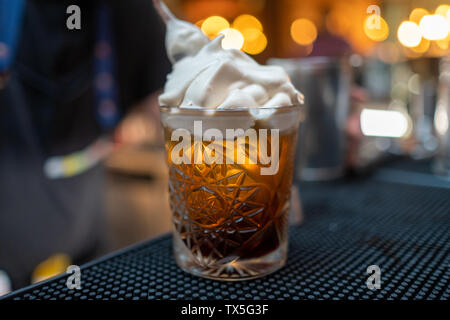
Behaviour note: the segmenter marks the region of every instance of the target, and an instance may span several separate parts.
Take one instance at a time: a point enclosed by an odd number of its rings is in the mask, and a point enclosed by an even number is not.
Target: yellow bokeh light
[[[32,283],[34,283],[42,281],[62,273],[65,273],[68,267],[71,263],[71,258],[66,254],[61,253],[59,254],[55,254],[51,256],[47,259],[40,263],[34,270],[32,274]]]
[[[448,5],[439,5],[435,11],[435,14],[440,15],[446,17],[450,16],[450,6]]]
[[[244,38],[244,44],[242,48],[243,51],[249,54],[254,55],[261,53],[267,46],[267,39],[265,35],[259,30],[255,28],[247,28],[249,29],[245,29],[242,33]]]
[[[221,31],[220,30],[220,34],[223,34],[224,36],[221,43],[223,49],[235,49],[240,50],[242,47],[244,43],[244,38],[240,31],[237,30],[232,28],[228,28]]]
[[[415,47],[419,45],[421,41],[421,32],[418,25],[415,23],[411,21],[403,21],[400,25],[397,32],[397,37],[401,44],[407,47]]]
[[[210,38],[215,38],[221,31],[230,27],[229,23],[225,18],[218,16],[211,16],[204,20],[204,21],[201,26],[201,28],[202,32]]]
[[[364,31],[367,37],[372,40],[375,41],[382,41],[386,39],[388,37],[389,33],[389,29],[388,25],[385,20],[381,17],[375,15],[371,15],[366,18],[364,22]],[[375,19],[379,19],[379,28],[376,24]]]
[[[422,38],[420,42],[417,46],[409,48],[413,51],[417,53],[424,53],[429,49],[430,45],[430,41],[424,38]]]
[[[409,20],[419,25],[420,21],[425,15],[429,15],[430,14],[426,9],[422,8],[415,8],[411,13],[409,17]]]
[[[291,28],[291,36],[295,42],[301,45],[306,45],[310,44],[314,42],[317,36],[317,29],[313,22],[307,19],[301,18],[302,19],[297,19],[292,23]]]
[[[263,34],[260,30],[253,28],[247,28],[249,29],[245,29],[242,33],[246,42],[252,42],[256,41],[261,34]]]
[[[232,28],[236,29],[242,32],[247,29],[256,29],[262,32],[263,31],[263,27],[260,21],[255,17],[251,15],[247,14],[243,14],[234,19],[233,23],[232,24]]]
[[[446,20],[443,16],[439,15],[425,15],[420,21],[419,27],[423,37],[429,40],[439,40],[444,39],[447,37],[449,26]]]
[[[443,50],[447,50],[449,47],[449,41],[448,39],[444,39],[442,40],[437,40],[436,42],[437,46]]]
[[[422,56],[422,53],[418,53],[413,51],[413,50],[410,49],[412,48],[404,47],[403,50],[404,48],[403,52],[406,57],[409,58],[413,59]]]

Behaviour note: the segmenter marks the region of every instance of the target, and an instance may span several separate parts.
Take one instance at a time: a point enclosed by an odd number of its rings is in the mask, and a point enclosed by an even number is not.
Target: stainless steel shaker
[[[351,75],[350,68],[344,59],[329,57],[312,57],[299,59],[269,59],[268,64],[278,65],[284,68],[290,77],[294,86],[303,93],[305,97],[306,117],[304,125],[300,131],[298,142],[296,159],[296,178],[311,181],[336,179],[342,175],[345,167],[346,133],[346,127],[349,110],[350,98],[350,87]]]
[[[442,177],[450,180],[450,55],[441,59],[439,69],[438,96],[435,114],[434,117],[434,125],[439,142],[439,146],[433,165],[434,173]]]

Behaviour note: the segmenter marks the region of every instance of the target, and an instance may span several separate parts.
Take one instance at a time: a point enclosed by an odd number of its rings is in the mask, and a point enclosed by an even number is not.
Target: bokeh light
[[[416,73],[412,74],[408,80],[408,84],[407,85],[409,92],[418,95],[420,94],[421,82],[420,75]]]
[[[363,63],[363,60],[362,56],[356,53],[352,53],[349,58],[349,62],[351,66],[356,68],[361,67]]]
[[[423,37],[429,40],[437,40],[446,39],[448,32],[448,24],[446,20],[443,16],[439,15],[424,15],[420,21],[419,27]]]
[[[421,54],[423,53],[419,53],[412,50],[411,48],[407,47],[403,47],[403,53],[406,58],[413,59],[417,58],[423,55]]]
[[[439,102],[436,109],[434,121],[435,126],[436,130],[440,135],[444,135],[446,134],[449,127],[449,120],[446,109],[446,104]]]
[[[409,18],[409,20],[419,25],[420,21],[425,15],[429,15],[430,13],[426,9],[422,8],[416,8],[410,13]]]
[[[436,15],[440,15],[444,17],[450,17],[450,6],[448,5],[442,4],[444,5],[440,5],[436,8],[435,13]]]
[[[302,19],[297,19],[292,23],[291,28],[291,36],[295,42],[301,45],[306,45],[310,44],[314,42],[317,36],[317,29],[313,22],[307,19],[301,18]]]
[[[382,17],[374,15],[370,15],[365,19],[364,24],[364,31],[367,37],[372,40],[375,41],[382,41],[386,39],[388,37],[389,33],[389,29],[388,25],[384,19]],[[374,19],[379,19],[380,24],[378,28],[374,26]]]
[[[366,108],[362,110],[360,117],[361,131],[366,136],[391,137],[402,137],[406,135],[408,131],[408,120],[402,112],[394,110],[388,110],[370,109]]]
[[[333,1],[330,10],[326,16],[325,23],[326,28],[329,33],[336,35],[346,40],[351,46],[354,52],[365,55],[373,51],[377,43],[369,38],[364,30],[364,25],[368,15],[366,13],[369,3],[362,1]]]
[[[262,32],[263,31],[263,27],[260,21],[255,17],[251,15],[247,14],[243,14],[234,19],[233,23],[232,24],[232,28],[239,30],[242,33],[244,30],[249,29],[256,29]]]
[[[223,49],[235,49],[240,50],[242,47],[244,43],[244,38],[240,31],[232,28],[229,28],[222,30],[218,33],[224,35],[224,37],[221,43]]]
[[[415,47],[419,45],[421,41],[421,32],[418,25],[415,23],[411,21],[403,21],[400,25],[398,29],[397,36],[401,44],[407,47]]]
[[[413,51],[417,53],[424,53],[429,49],[430,45],[430,41],[424,38],[421,38],[421,40],[419,44],[417,46],[409,48]]]
[[[263,32],[263,25],[256,17],[249,14],[242,14],[234,19],[232,24],[232,28],[238,30],[242,35],[244,39],[244,43],[242,47],[243,51],[249,54],[255,55],[260,53],[266,49],[267,45],[267,39]]]
[[[211,16],[204,20],[204,21],[201,26],[201,31],[211,39],[215,38],[222,30],[227,29],[230,27],[229,22],[224,18],[220,16]]]
[[[442,39],[444,40],[439,40],[435,41],[437,46],[441,49],[443,50],[447,50],[449,47],[449,40],[447,39]]]
[[[265,35],[259,30],[255,28],[247,28],[249,29],[245,29],[242,33],[245,41],[242,50],[247,53],[253,55],[255,55],[261,53],[267,46],[267,39]]]

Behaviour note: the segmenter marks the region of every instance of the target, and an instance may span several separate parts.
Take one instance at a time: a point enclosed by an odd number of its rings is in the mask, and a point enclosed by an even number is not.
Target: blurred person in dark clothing
[[[28,284],[34,267],[54,253],[65,253],[71,257],[73,263],[78,264],[95,256],[104,242],[104,231],[102,206],[103,168],[100,162],[87,163],[98,158],[99,137],[111,134],[118,120],[129,108],[161,88],[170,66],[165,54],[163,25],[152,6],[152,2],[147,0],[105,1],[24,0],[23,9],[12,21],[6,22],[11,16],[9,6],[19,0],[0,0],[0,24],[9,26],[0,30],[0,36],[11,42],[2,45],[11,45],[10,52],[15,51],[13,59],[0,73],[0,269],[8,274],[15,289]],[[77,4],[81,10],[81,29],[69,30],[66,25],[68,5]]]

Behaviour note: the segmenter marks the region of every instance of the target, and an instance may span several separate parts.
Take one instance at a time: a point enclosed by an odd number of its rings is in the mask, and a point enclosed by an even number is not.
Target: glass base
[[[275,250],[263,256],[251,259],[241,260],[237,257],[228,257],[219,261],[215,261],[206,263],[207,259],[195,257],[189,249],[185,245],[177,233],[175,231],[173,245],[174,251],[174,255],[176,262],[181,269],[190,274],[197,276],[214,280],[231,281],[238,281],[259,278],[274,272],[283,267],[286,261],[287,253],[287,241],[285,241]]]

